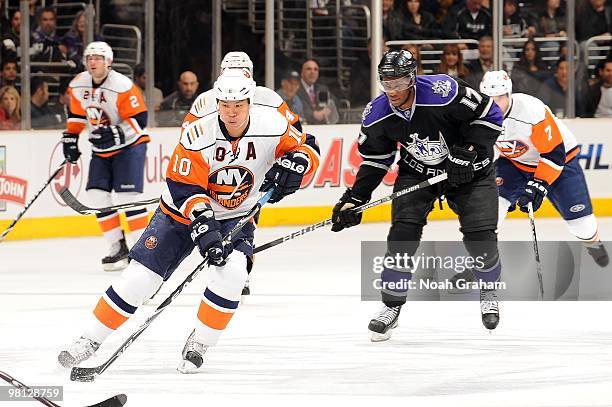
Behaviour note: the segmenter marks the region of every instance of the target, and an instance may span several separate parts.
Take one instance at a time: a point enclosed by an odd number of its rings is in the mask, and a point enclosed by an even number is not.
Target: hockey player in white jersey
[[[522,212],[528,212],[528,204],[531,203],[535,212],[539,209],[545,197],[549,199],[566,222],[571,233],[583,242],[588,252],[599,266],[604,267],[609,264],[609,256],[599,237],[597,222],[593,213],[591,201],[583,171],[578,162],[579,149],[575,137],[566,125],[556,117],[542,101],[530,95],[519,93],[512,93],[512,82],[506,71],[487,71],[480,85],[481,92],[492,97],[504,114],[503,129],[496,143],[496,147],[500,154],[496,167],[497,180],[499,191],[499,226],[503,222],[508,210],[514,210],[516,204]]]
[[[298,115],[291,111],[287,103],[274,90],[258,85],[255,89],[252,104],[254,106],[267,107],[278,110],[297,130],[302,131],[302,127]],[[197,97],[183,122],[183,128],[195,120],[204,117],[217,111],[217,104],[213,89],[202,93]],[[253,63],[246,52],[237,51],[227,52],[221,63],[221,72],[230,69],[238,69],[243,70],[253,78]],[[245,284],[242,295],[250,295],[249,277]]]
[[[146,145],[150,139],[146,129],[147,119],[147,109],[140,91],[129,78],[111,69],[114,54],[111,48],[106,42],[92,42],[84,49],[83,62],[87,70],[79,74],[71,81],[67,91],[70,100],[67,106],[67,127],[62,137],[63,151],[66,161],[76,163],[81,155],[78,144],[80,134],[85,132],[92,145],[92,152],[86,188],[89,200],[97,206],[108,206],[112,204],[111,192],[115,192],[118,203],[135,201],[137,196],[143,192],[144,182],[144,168],[146,156]],[[109,255],[102,259],[102,267],[108,271],[120,270],[126,267],[128,262],[128,249],[117,210],[96,215],[101,229],[111,248]],[[148,223],[148,214],[145,208],[126,211],[126,219],[130,232],[138,234],[133,238],[137,239]]]
[[[172,155],[160,204],[147,228],[130,253],[131,262],[125,271],[102,295],[80,338],[60,353],[58,359],[62,366],[70,368],[92,356],[104,340],[130,318],[140,305],[156,291],[164,279],[170,276],[195,247],[208,258],[211,270],[193,322],[193,326],[182,353],[181,372],[188,373],[198,369],[203,363],[204,352],[216,343],[238,308],[242,289],[252,260],[255,225],[249,221],[228,244],[222,239],[260,198],[260,192],[275,187],[269,203],[275,203],[298,190],[303,177],[312,174],[319,164],[318,152],[306,143],[306,136],[289,124],[285,117],[275,110],[250,105],[256,84],[240,70],[230,70],[222,74],[214,84],[215,97],[219,106],[218,111],[199,119],[182,129],[180,140]]]

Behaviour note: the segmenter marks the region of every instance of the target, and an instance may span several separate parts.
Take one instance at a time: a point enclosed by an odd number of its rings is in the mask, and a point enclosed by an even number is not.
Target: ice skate
[[[84,337],[81,337],[66,350],[61,351],[58,357],[59,364],[66,368],[71,368],[88,359],[96,352],[100,345],[101,344]]]
[[[126,268],[128,264],[128,256],[129,250],[126,243],[125,237],[113,245],[110,254],[102,259],[102,266],[105,271],[118,271],[122,270]]]
[[[187,340],[182,352],[182,356],[183,360],[180,363],[177,369],[180,373],[187,374],[197,372],[203,363],[203,358],[208,346],[196,341],[195,338],[195,329],[190,335]]]
[[[486,290],[480,289],[480,302],[482,321],[483,324],[487,329],[492,330],[496,328],[499,322],[499,308],[496,291],[494,290]]]
[[[392,331],[398,324],[398,318],[401,310],[401,306],[392,307],[384,306],[383,307],[370,322],[368,326],[369,331],[372,333],[371,340],[373,342],[385,341],[390,339]]]
[[[475,277],[472,269],[467,269],[460,273],[454,274],[449,280],[453,287],[448,290],[449,294],[462,294],[467,290],[464,288],[459,288],[457,282],[460,280],[465,280],[460,282],[464,284],[467,282],[471,282],[475,281]]]
[[[596,264],[603,268],[604,267],[608,266],[609,262],[609,256],[605,247],[601,241],[597,242],[595,246],[586,246],[588,254],[592,257]]]

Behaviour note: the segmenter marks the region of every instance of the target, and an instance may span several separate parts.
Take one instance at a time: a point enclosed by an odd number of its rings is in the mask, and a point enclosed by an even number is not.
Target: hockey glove
[[[299,152],[289,152],[280,158],[265,175],[265,179],[259,191],[265,192],[274,187],[275,188],[269,201],[270,203],[274,203],[278,202],[286,196],[292,194],[298,190],[301,184],[303,178],[309,167],[309,158],[305,153]]]
[[[91,132],[89,140],[95,147],[102,150],[114,147],[125,143],[125,135],[122,128],[118,126],[114,125],[100,127],[95,130]]]
[[[63,146],[63,153],[66,160],[71,163],[75,163],[79,158],[81,154],[78,147],[78,134],[71,133],[67,132],[63,132],[61,141]]]
[[[526,186],[524,190],[519,197],[517,203],[519,207],[522,212],[528,212],[528,203],[531,201],[534,213],[539,209],[544,199],[548,192],[549,184],[542,180],[535,179],[528,181]]]
[[[448,155],[446,163],[446,170],[448,178],[448,182],[451,186],[455,186],[469,182],[473,179],[474,173],[473,164],[477,156],[477,152],[472,150],[454,145]]]
[[[210,264],[217,266],[223,266],[227,257],[233,250],[233,245],[229,243],[224,244],[222,240],[221,229],[220,223],[215,219],[212,209],[208,209],[195,218],[190,225],[191,232],[190,236],[198,248],[202,257],[208,258]]]
[[[338,203],[334,206],[332,214],[332,231],[338,232],[344,229],[360,224],[362,219],[362,212],[357,213],[352,208],[363,205],[369,201],[367,199],[352,195],[352,191],[349,187],[343,195]]]

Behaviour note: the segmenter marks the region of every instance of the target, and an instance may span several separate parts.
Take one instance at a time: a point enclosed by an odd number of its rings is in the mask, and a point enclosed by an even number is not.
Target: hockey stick
[[[70,378],[73,381],[90,382],[94,380],[96,376],[102,374],[146,329],[182,291],[199,273],[208,264],[208,259],[206,256],[204,259],[166,299],[159,305],[151,316],[147,318],[141,326],[125,340],[123,344],[112,354],[108,360],[101,365],[92,368],[76,367],[72,368]],[[273,192],[273,189],[265,193],[253,207],[240,220],[224,238],[224,241],[229,241],[259,212],[261,208],[270,198]]]
[[[60,190],[59,194],[63,201],[71,208],[77,212],[84,215],[97,214],[114,211],[122,209],[129,209],[152,204],[159,202],[159,198],[152,198],[147,200],[137,201],[129,203],[119,204],[101,208],[92,208],[82,204],[65,186]]]
[[[36,395],[36,390],[31,388],[4,372],[0,371],[0,378],[1,378],[19,390],[23,393],[47,406],[54,407],[59,407],[61,406],[44,397]],[[94,405],[88,406],[89,407],[122,407],[126,402],[128,397],[124,394],[119,394]],[[15,401],[24,399],[21,397],[15,397]]]
[[[59,166],[53,173],[46,182],[26,205],[24,208],[17,216],[8,227],[4,230],[0,236],[0,242],[2,242],[8,233],[13,229],[16,224],[21,218],[33,203],[44,190],[52,181],[58,174],[62,169],[66,163],[64,160]]]
[[[356,212],[359,213],[373,207],[387,202],[409,193],[438,183],[447,179],[447,173],[442,173],[427,180],[393,193],[387,196],[352,209]],[[253,253],[257,253],[298,237],[317,229],[332,224],[332,219],[330,218],[325,220],[308,226],[297,231],[264,244],[255,248]]]
[[[535,220],[532,203],[530,201],[527,206],[528,206],[528,215],[530,222],[532,233],[532,238],[535,256],[536,264],[536,269],[538,280],[539,285],[540,297],[543,301],[544,297],[543,278],[542,271],[542,267],[540,259],[538,244],[537,236],[536,231]]]

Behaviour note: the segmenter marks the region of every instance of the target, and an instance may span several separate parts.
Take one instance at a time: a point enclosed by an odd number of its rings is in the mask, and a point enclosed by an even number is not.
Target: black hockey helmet
[[[378,71],[379,79],[382,80],[387,77],[392,78],[408,77],[415,78],[417,70],[417,62],[413,55],[410,51],[401,49],[402,50],[391,50],[386,52],[383,56],[378,66]]]

